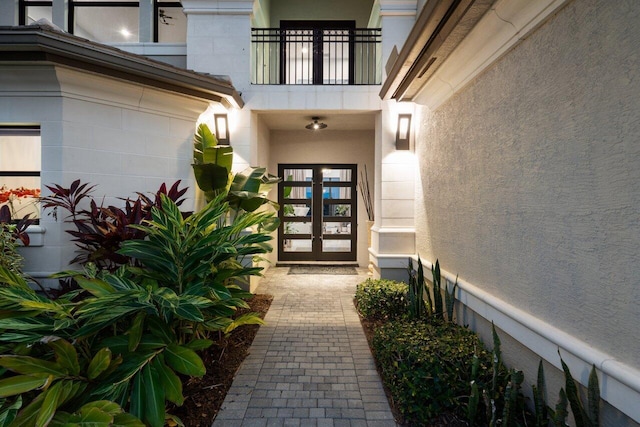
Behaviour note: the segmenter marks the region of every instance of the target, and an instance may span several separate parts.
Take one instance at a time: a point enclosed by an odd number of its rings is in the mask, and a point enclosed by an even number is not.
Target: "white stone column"
[[[241,93],[250,89],[251,16],[253,9],[253,0],[183,0],[182,5],[187,18],[187,68],[200,72],[229,77],[235,88]],[[234,169],[239,169],[249,164],[251,157],[250,124],[250,111],[244,109],[228,111],[231,144],[234,149]]]
[[[376,123],[375,219],[375,223],[372,229],[372,241],[370,251],[370,258],[375,267],[375,276],[379,277],[406,280],[407,258],[415,254],[415,180],[417,163],[413,151],[397,150],[395,145],[398,115],[406,113],[413,114],[413,103],[398,103],[391,100],[382,102],[382,109]],[[383,63],[387,61],[394,47],[400,50],[415,21],[417,10],[416,1],[392,0],[380,0]],[[411,133],[413,139],[416,120],[413,116]]]

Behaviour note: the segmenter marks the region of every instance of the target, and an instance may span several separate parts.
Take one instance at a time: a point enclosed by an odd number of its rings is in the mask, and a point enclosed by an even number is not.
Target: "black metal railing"
[[[381,29],[320,29],[316,28],[304,29],[252,28],[252,83],[268,85],[376,85],[381,83]]]

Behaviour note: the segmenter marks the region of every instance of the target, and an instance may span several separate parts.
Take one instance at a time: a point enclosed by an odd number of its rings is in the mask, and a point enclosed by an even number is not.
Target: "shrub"
[[[480,340],[472,331],[450,322],[398,321],[391,321],[376,330],[372,342],[372,349],[380,366],[384,383],[390,391],[400,413],[410,425],[428,425],[429,420],[447,411],[452,411],[464,418],[474,354],[478,357],[480,365],[480,375],[484,375],[491,364],[490,354],[484,349]]]
[[[408,285],[404,283],[390,280],[378,279],[368,279],[358,285],[355,296],[356,307],[362,316],[368,319],[377,319],[377,320],[398,318],[406,314],[407,306],[407,299]]]

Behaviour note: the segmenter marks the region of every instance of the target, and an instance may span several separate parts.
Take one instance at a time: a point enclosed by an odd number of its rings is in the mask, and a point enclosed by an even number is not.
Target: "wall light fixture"
[[[396,136],[396,150],[410,150],[411,124],[412,114],[398,114],[398,120]]]
[[[215,130],[216,136],[219,145],[230,145],[230,139],[228,123],[228,118],[227,114],[215,114]]]

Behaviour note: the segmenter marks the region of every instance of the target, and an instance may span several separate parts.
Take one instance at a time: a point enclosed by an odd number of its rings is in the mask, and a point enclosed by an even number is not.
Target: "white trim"
[[[415,233],[415,227],[395,227],[381,226],[375,225],[370,229],[380,234],[411,234]]]
[[[186,56],[187,52],[187,48],[186,43],[114,43],[108,45],[118,49],[139,55],[162,56]]]
[[[598,371],[602,398],[635,421],[640,423],[640,371],[615,359],[613,355],[608,354],[594,348],[585,342],[502,300],[459,278],[456,299],[487,320],[491,322],[539,356],[557,368],[562,369],[558,353],[558,349],[574,374],[575,379],[586,386],[591,365],[595,365]],[[453,283],[456,279],[456,275],[441,269],[441,276]],[[431,269],[432,264],[426,260],[422,260],[424,268]]]
[[[380,254],[370,247],[368,250],[370,255],[370,259],[373,263],[376,266],[380,269],[407,269],[408,263],[408,258],[413,256],[410,254]]]
[[[482,18],[474,28],[425,84],[414,98],[414,102],[436,109],[478,75],[490,66],[515,45],[541,24],[554,13],[571,0],[499,0]]]
[[[29,236],[30,242],[28,247],[39,247],[44,245],[44,236],[46,229],[39,225],[36,224],[27,226],[26,232]]]
[[[251,15],[253,10],[248,10],[239,8],[233,9],[217,9],[197,8],[189,9],[185,8],[184,13],[188,15],[189,14],[197,15],[201,14],[220,15]]]
[[[385,10],[387,11],[381,10],[380,12],[380,16],[410,16],[415,17],[416,15],[416,11],[414,10]]]

